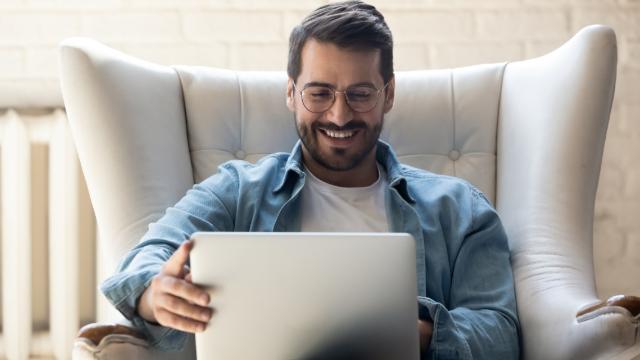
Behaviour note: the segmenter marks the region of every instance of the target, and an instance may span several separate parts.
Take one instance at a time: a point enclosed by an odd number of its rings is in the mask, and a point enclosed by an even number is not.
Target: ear
[[[395,91],[395,77],[392,77],[389,81],[389,82],[386,88],[384,100],[384,112],[385,114],[389,112],[392,108],[394,103]]]
[[[295,93],[293,85],[293,79],[289,78],[288,79],[287,85],[286,104],[287,106],[290,111],[293,112],[295,111]]]

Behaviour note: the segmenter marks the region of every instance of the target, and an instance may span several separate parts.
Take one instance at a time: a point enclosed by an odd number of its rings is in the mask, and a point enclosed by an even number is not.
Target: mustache
[[[367,127],[366,123],[360,120],[353,120],[342,126],[338,126],[332,123],[314,123],[312,126],[314,130],[320,129],[334,131],[344,131],[362,129],[366,129]]]

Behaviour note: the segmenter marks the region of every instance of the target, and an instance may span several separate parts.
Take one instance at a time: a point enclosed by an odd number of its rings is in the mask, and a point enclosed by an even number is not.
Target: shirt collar
[[[376,159],[384,168],[387,174],[387,179],[390,187],[395,188],[405,201],[412,204],[416,202],[410,194],[408,190],[407,181],[403,173],[401,164],[398,160],[390,145],[382,140],[378,140],[376,155]]]
[[[376,160],[384,167],[389,185],[397,190],[404,200],[410,203],[415,203],[415,201],[408,191],[407,180],[403,175],[401,165],[389,144],[378,139],[376,155]],[[273,191],[275,193],[281,191],[290,180],[293,184],[306,176],[303,169],[302,154],[302,145],[299,139],[294,146],[286,162],[283,176],[277,184]]]
[[[285,164],[284,173],[283,177],[278,181],[277,185],[272,192],[276,193],[282,190],[282,189],[290,178],[294,178],[293,180],[298,180],[304,177],[304,172],[302,162],[302,145],[299,139],[295,144]]]

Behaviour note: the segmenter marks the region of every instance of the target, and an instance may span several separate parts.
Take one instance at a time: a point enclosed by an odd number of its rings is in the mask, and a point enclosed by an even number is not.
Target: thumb
[[[182,272],[184,267],[188,260],[190,251],[193,247],[193,241],[189,240],[185,240],[180,246],[169,259],[168,259],[163,268],[163,272],[168,275],[179,277]]]

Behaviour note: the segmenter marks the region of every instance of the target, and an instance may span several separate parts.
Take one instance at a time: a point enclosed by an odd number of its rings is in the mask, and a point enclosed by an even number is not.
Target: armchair
[[[522,332],[522,354],[525,359],[590,359],[612,357],[619,359],[640,358],[638,331],[640,298],[620,295],[602,303],[596,296],[592,252],[592,233],[594,202],[616,75],[616,38],[612,29],[598,25],[586,27],[560,48],[542,57],[518,62],[482,65],[444,70],[397,72],[396,104],[385,120],[382,138],[392,144],[402,162],[435,172],[464,177],[482,190],[497,208],[509,236]],[[254,161],[269,153],[290,150],[297,137],[292,118],[285,105],[285,72],[241,72],[190,66],[165,67],[135,59],[89,39],[73,38],[61,43],[61,76],[65,105],[97,219],[101,241],[98,247],[109,272],[126,251],[135,245],[150,223],[158,218],[192,186],[212,174],[220,163],[236,158]],[[80,331],[73,352],[74,359],[141,358],[194,358],[193,337],[183,353],[157,354],[123,318],[116,324],[91,324]]]

